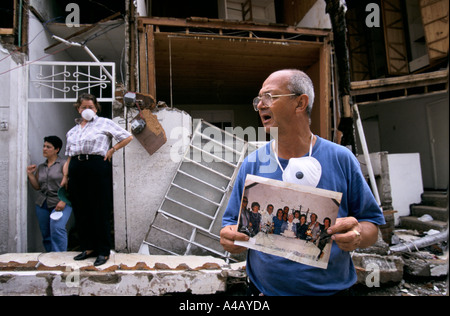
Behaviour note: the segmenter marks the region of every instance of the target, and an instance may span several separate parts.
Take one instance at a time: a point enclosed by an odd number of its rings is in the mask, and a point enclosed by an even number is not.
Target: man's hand
[[[327,231],[329,234],[333,234],[331,238],[335,241],[339,248],[345,251],[352,251],[358,248],[365,248],[370,246],[375,243],[378,237],[378,228],[375,224],[368,222],[358,222],[356,218],[352,217],[345,217],[343,218],[337,218],[335,225],[331,226]]]
[[[228,225],[230,226],[225,226],[220,232],[220,242],[224,249],[229,252],[234,254],[243,252],[244,251],[248,249],[245,247],[235,245],[234,242],[235,240],[242,241],[248,241],[250,237],[245,234],[237,232],[237,225]]]

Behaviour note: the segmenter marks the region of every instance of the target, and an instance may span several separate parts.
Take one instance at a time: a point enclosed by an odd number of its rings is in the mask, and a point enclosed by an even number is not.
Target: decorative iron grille
[[[37,62],[29,65],[29,76],[30,80],[29,93],[29,102],[75,102],[80,94],[89,93],[95,95],[99,102],[111,102],[114,100],[115,84],[115,64],[103,62]]]

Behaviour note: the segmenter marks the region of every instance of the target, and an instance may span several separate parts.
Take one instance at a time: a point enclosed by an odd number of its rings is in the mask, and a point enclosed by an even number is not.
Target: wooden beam
[[[155,59],[155,51],[154,32],[154,28],[151,24],[146,26],[147,42],[147,61],[148,83],[148,93],[153,96],[156,101],[156,82]]]
[[[331,116],[329,103],[330,97],[330,90],[329,92],[330,84],[330,61],[331,47],[327,44],[322,47],[320,51],[320,57],[319,61],[320,65],[320,70],[319,74],[320,76],[319,83],[320,87],[319,104],[322,109],[321,112],[320,135],[328,140],[332,140],[331,133]]]
[[[127,17],[129,20],[128,35],[129,33],[128,42],[129,40],[128,51],[128,75],[127,82],[126,86],[129,87],[129,91],[137,91],[138,81],[138,75],[137,66],[139,58],[137,54],[137,33],[136,35],[137,28],[136,24],[137,22],[135,18],[134,19],[135,13],[135,6],[130,2],[130,13]]]
[[[147,39],[146,32],[141,32],[139,28],[138,29],[138,35],[139,43],[138,41],[139,61],[139,68],[138,66],[139,75],[138,73],[139,85],[138,92],[143,92],[141,93],[148,94],[149,92],[148,79],[147,56]]]
[[[370,80],[360,81],[351,83],[351,96],[376,93],[385,91],[389,91],[424,86],[448,82],[448,69],[427,73],[410,75]]]
[[[260,31],[264,32],[285,33],[300,35],[304,35],[320,37],[328,37],[329,33],[329,30],[315,29],[303,28],[281,25],[271,25],[245,22],[239,23],[215,19],[206,19],[200,20],[192,18],[185,19],[163,18],[159,18],[139,17],[139,22],[145,25],[148,24],[160,26],[189,27],[198,28],[207,28],[227,30],[240,30],[257,32]]]
[[[323,47],[323,43],[314,41],[294,40],[283,39],[261,38],[252,37],[234,36],[230,36],[215,34],[206,35],[204,34],[182,34],[178,33],[166,32],[159,32],[157,36],[165,36],[173,38],[184,38],[204,40],[208,40],[213,39],[218,40],[241,41],[245,41],[259,43],[264,44],[276,44],[280,45],[284,44],[301,46],[308,49],[313,48],[319,48]]]
[[[14,33],[14,29],[12,28],[0,28],[0,35],[13,35]]]

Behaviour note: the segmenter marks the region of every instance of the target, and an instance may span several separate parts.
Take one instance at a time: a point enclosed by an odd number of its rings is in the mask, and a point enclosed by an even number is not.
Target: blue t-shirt
[[[349,252],[343,251],[333,242],[327,270],[306,265],[281,257],[249,249],[247,257],[247,274],[253,284],[265,295],[331,295],[350,287],[356,282],[357,276]],[[317,187],[343,193],[337,217],[353,216],[360,221],[368,221],[380,226],[385,223],[383,214],[361,172],[358,160],[347,148],[318,137],[311,155],[320,162],[322,169],[322,174]],[[249,155],[244,161],[238,173],[231,196],[222,220],[222,226],[233,225],[237,224],[242,193],[243,192],[246,175],[250,174],[282,181],[282,171],[279,167],[270,142],[268,144]],[[289,160],[279,159],[281,166],[285,169]]]

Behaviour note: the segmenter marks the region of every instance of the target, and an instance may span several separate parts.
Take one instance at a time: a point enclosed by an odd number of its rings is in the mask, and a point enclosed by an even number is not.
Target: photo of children
[[[263,178],[248,174],[242,199],[238,227],[239,231],[249,235],[250,240],[246,242],[235,242],[236,244],[260,251],[284,257],[297,262],[325,269],[327,268],[332,242],[327,230],[336,220],[341,197],[341,193]]]

